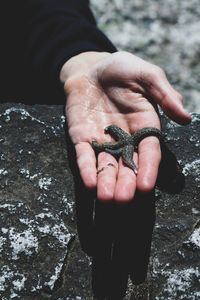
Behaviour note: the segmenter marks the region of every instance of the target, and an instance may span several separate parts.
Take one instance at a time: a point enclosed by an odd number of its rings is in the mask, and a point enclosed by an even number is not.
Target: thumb
[[[164,72],[161,68],[155,66],[151,69],[151,73],[144,73],[142,76],[142,82],[140,82],[144,89],[148,97],[149,96],[159,105],[169,118],[178,123],[183,125],[191,122],[191,115],[187,112],[183,106],[183,99],[182,95],[173,88],[169,82]]]

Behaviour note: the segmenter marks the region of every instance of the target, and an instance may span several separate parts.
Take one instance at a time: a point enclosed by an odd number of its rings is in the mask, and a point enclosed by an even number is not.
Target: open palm
[[[96,156],[91,146],[91,141],[95,139],[100,143],[113,140],[111,136],[105,134],[104,129],[109,125],[114,124],[131,134],[144,127],[153,127],[160,128],[159,116],[157,110],[158,103],[168,115],[174,120],[182,124],[190,122],[190,117],[184,110],[182,106],[180,94],[175,91],[169,83],[164,73],[160,68],[126,52],[119,52],[114,54],[110,54],[100,59],[94,60],[90,63],[85,63],[83,68],[80,70],[66,82],[65,88],[67,96],[66,113],[70,136],[75,146],[77,157],[77,161],[82,178],[87,188],[97,188],[97,195],[100,200],[114,200],[124,202],[131,200],[133,197],[136,189],[146,193],[154,187],[156,181],[158,169],[161,157],[159,141],[156,137],[148,137],[141,141],[138,148],[138,153],[134,153],[134,160],[138,166],[138,173],[137,177],[131,169],[124,165],[121,159],[118,161],[110,154],[103,152]],[[97,172],[97,170],[102,170],[102,172]]]

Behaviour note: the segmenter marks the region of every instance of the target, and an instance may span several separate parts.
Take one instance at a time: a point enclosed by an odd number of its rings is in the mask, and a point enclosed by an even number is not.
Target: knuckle
[[[177,93],[177,97],[180,102],[182,103],[183,101],[183,97],[179,92],[175,92]]]
[[[156,65],[154,65],[154,67],[152,69],[152,75],[153,75],[155,79],[160,78],[162,78],[166,76],[164,70],[160,67]]]

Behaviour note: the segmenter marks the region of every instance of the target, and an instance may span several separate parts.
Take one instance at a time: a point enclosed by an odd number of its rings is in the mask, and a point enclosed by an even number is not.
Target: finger
[[[158,170],[161,158],[161,153],[159,140],[155,137],[148,137],[146,138],[140,142],[138,150],[138,166],[139,166],[137,178],[137,189],[142,192],[150,192],[155,186],[156,181],[158,172]]]
[[[114,193],[116,182],[117,175],[118,171],[118,164],[115,158],[111,155],[107,153],[103,152],[101,152],[98,156],[98,161],[97,182],[97,198],[102,201],[112,201],[114,197]]]
[[[96,173],[96,158],[95,154],[93,150],[89,144],[85,142],[81,143],[80,143],[75,146],[77,159],[77,163],[79,168],[81,177],[85,185],[88,189],[92,189],[96,187],[97,182]]]
[[[117,181],[115,190],[114,199],[119,202],[124,203],[130,202],[133,198],[135,193],[136,187],[136,176],[134,172],[129,167],[125,166],[121,159],[120,158],[119,164],[119,168]],[[138,154],[134,153],[134,161],[137,165],[137,155]]]
[[[144,73],[141,79],[141,83],[144,87],[147,93],[156,103],[160,105],[164,112],[173,120],[178,123],[183,124],[188,124],[191,120],[191,115],[184,109],[183,104],[183,99],[182,95],[175,90],[171,85],[168,80],[163,70],[156,66],[152,65],[151,72]]]

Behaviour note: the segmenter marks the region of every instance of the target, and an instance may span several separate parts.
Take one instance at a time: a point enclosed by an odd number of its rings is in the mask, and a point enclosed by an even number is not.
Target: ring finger
[[[106,201],[112,201],[114,197],[114,193],[115,189],[117,176],[118,172],[118,164],[115,158],[111,155],[107,153],[103,152],[98,155],[98,160],[97,181],[97,196],[99,200]]]

